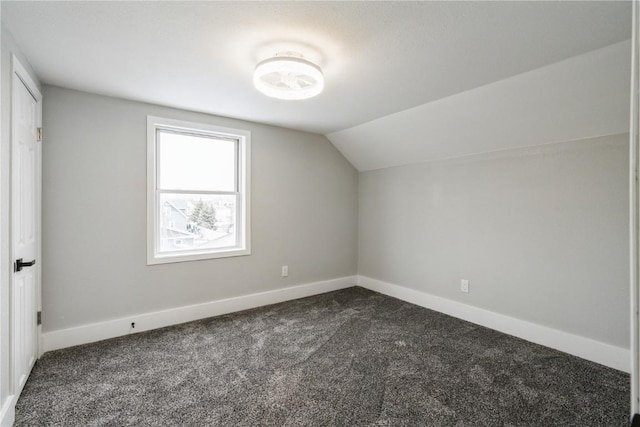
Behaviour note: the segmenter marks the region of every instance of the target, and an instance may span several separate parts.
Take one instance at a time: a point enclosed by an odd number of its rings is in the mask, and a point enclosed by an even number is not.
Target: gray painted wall
[[[358,173],[323,136],[74,91],[46,85],[44,89],[43,203],[43,331],[47,332],[121,317],[357,274],[357,209]],[[250,130],[252,135],[252,254],[248,256],[150,266],[146,265],[146,115],[186,120]],[[280,278],[281,265],[289,265],[289,278]]]
[[[10,366],[9,362],[10,350],[10,283],[13,272],[10,256],[11,250],[9,243],[10,227],[10,149],[11,145],[10,134],[12,70],[12,55],[16,56],[36,83],[39,83],[27,60],[23,55],[12,36],[2,23],[0,58],[1,69],[0,96],[1,125],[0,140],[0,407],[3,405],[9,394],[10,376]]]
[[[628,155],[628,134],[499,152],[451,160],[360,173],[359,200],[359,274],[414,289],[622,347],[629,348]],[[462,278],[470,280],[470,294],[460,293],[460,282]]]

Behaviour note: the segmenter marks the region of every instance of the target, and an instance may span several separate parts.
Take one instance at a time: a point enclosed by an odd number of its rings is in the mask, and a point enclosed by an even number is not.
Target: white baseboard
[[[349,276],[341,278],[279,289],[237,297],[142,314],[66,329],[43,333],[42,337],[43,351],[49,351],[98,341],[187,322],[282,302],[324,293],[355,286],[357,276]],[[135,322],[135,329],[131,328],[131,322]]]
[[[358,276],[358,284],[365,288],[458,318],[483,326],[570,354],[616,369],[626,372],[630,372],[630,350],[530,322],[440,297],[412,289],[384,282],[364,276]]]
[[[17,400],[15,395],[10,395],[6,400],[2,406],[0,410],[0,427],[10,427],[13,425],[15,417],[15,407]]]
[[[215,316],[324,293],[359,285],[365,288],[480,325],[626,372],[630,372],[630,350],[512,317],[408,288],[384,282],[364,276],[350,276],[337,279],[285,288],[243,296],[121,318],[42,334],[43,351],[49,351],[97,341]],[[4,420],[12,416],[12,411],[5,405],[0,413],[0,426],[4,426]],[[130,326],[135,321],[135,330]]]

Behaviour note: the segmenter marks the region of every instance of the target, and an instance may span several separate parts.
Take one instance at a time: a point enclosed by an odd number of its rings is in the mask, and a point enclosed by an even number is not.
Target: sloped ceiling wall
[[[58,2],[0,1],[2,20],[44,84],[317,133],[330,134],[505,79],[631,38],[631,1],[364,1],[310,2],[288,1],[243,2],[194,2],[188,1],[116,2],[84,1]],[[322,67],[327,82],[321,96],[299,102],[278,101],[264,96],[252,86],[252,72],[259,61],[284,51],[299,52]]]
[[[264,123],[326,135],[360,171],[535,144],[541,144],[623,132],[627,130],[631,23],[631,2],[445,2],[113,2],[43,2],[1,1],[2,25],[9,29],[43,83],[94,93]],[[257,62],[281,51],[297,51],[316,61],[325,71],[326,85],[322,95],[302,102],[285,102],[265,97],[253,88],[251,74]]]
[[[461,156],[478,153],[628,132],[631,41],[624,41],[512,77],[377,119],[348,129],[328,134],[328,138],[359,171],[363,171]]]

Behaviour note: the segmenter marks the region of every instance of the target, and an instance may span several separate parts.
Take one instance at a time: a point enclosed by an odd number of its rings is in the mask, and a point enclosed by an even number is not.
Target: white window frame
[[[200,123],[151,116],[147,116],[147,264],[150,265],[250,255],[250,155],[251,135],[249,131],[223,127]],[[159,206],[160,194],[162,190],[158,189],[158,149],[157,134],[158,130],[165,130],[238,140],[237,167],[237,178],[238,205],[236,209],[236,229],[239,245],[231,248],[212,248],[201,250],[162,253],[158,251],[159,246],[161,205]]]

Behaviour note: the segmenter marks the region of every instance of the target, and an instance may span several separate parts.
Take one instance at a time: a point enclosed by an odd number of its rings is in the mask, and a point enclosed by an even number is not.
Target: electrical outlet
[[[282,266],[282,277],[288,277],[289,269],[288,271],[288,266]]]
[[[465,293],[469,293],[469,280],[463,279],[461,281],[461,289],[460,287],[461,292]]]

